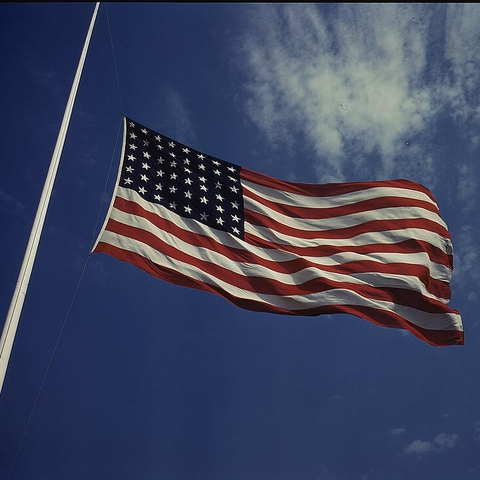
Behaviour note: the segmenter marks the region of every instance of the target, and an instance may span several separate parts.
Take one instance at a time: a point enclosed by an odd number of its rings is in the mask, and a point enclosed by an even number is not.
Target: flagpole
[[[41,235],[50,199],[70,120],[81,76],[100,3],[96,2],[95,7],[87,34],[68,100],[45,182],[30,235],[23,261],[0,341],[0,394],[2,388],[21,313]]]

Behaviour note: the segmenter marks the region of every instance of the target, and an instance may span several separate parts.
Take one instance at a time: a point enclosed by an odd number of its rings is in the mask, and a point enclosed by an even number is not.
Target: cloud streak
[[[250,74],[247,107],[251,118],[274,144],[284,146],[300,138],[308,143],[317,156],[316,167],[318,181],[345,181],[353,172],[357,176],[383,178],[414,171],[417,177],[431,179],[436,169],[431,154],[430,141],[439,113],[448,110],[454,122],[463,122],[468,118],[479,122],[478,98],[468,93],[476,86],[475,75],[480,64],[480,55],[474,45],[478,35],[475,20],[480,10],[475,6],[387,4],[377,5],[340,4],[336,5],[262,5],[256,8],[252,24],[253,33],[245,40],[246,63]],[[461,28],[467,39],[464,43],[455,33]],[[377,166],[371,167],[371,156],[376,156]]]
[[[26,209],[25,205],[16,198],[3,190],[4,189],[0,188],[0,205],[3,205],[7,211],[13,215],[19,215],[24,213]]]
[[[458,435],[452,434],[440,433],[431,441],[427,441],[418,439],[413,441],[404,449],[403,453],[406,455],[421,457],[428,453],[441,452],[454,448],[457,444],[459,439]]]

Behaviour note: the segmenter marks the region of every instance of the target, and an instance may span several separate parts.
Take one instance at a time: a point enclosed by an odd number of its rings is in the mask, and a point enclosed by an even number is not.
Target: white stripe
[[[206,273],[193,265],[165,256],[149,246],[126,237],[105,231],[102,237],[103,242],[116,246],[128,251],[138,253],[158,265],[175,270],[188,278],[194,279],[209,285],[216,286],[236,297],[241,299],[254,300],[269,305],[273,305],[281,308],[300,313],[304,310],[321,306],[329,306],[333,304],[355,306],[363,306],[396,313],[415,325],[429,330],[449,330],[453,329],[461,330],[461,320],[459,315],[452,313],[433,314],[388,302],[369,299],[347,289],[338,289],[316,293],[299,295],[283,296],[260,294],[242,289]]]
[[[230,271],[242,276],[274,279],[286,285],[293,286],[301,285],[309,281],[321,278],[339,282],[348,282],[360,285],[368,285],[374,287],[394,287],[406,289],[416,292],[420,292],[424,297],[448,303],[448,299],[441,298],[430,293],[418,277],[409,275],[389,274],[374,272],[360,272],[352,274],[347,274],[325,271],[318,267],[311,266],[304,262],[304,268],[294,272],[282,273],[274,271],[265,266],[254,263],[249,263],[230,259],[218,252],[198,245],[196,239],[192,235],[192,244],[188,243],[169,232],[155,226],[143,217],[129,214],[114,208],[111,213],[111,218],[123,224],[130,225],[150,233],[176,249],[189,255],[196,259],[201,263],[206,262],[224,267]],[[253,254],[257,247],[253,247]]]
[[[271,188],[242,179],[241,183],[244,188],[272,202],[297,207],[320,208],[327,208],[338,207],[376,198],[389,197],[411,198],[427,202],[431,204],[438,210],[438,205],[427,195],[419,191],[406,188],[384,187],[373,187],[339,195],[319,197],[296,194]]]
[[[452,275],[452,270],[446,266],[431,261],[427,253],[423,252],[413,253],[388,253],[384,252],[364,254],[360,254],[352,252],[344,252],[325,257],[318,257],[304,256],[303,258],[311,263],[321,265],[331,265],[333,266],[346,264],[351,262],[368,261],[383,264],[393,264],[397,263],[422,266],[428,268],[432,278],[449,283]]]
[[[254,225],[246,221],[244,225],[245,232],[262,238],[280,245],[289,245],[297,247],[315,247],[320,249],[323,246],[337,246],[342,247],[367,245],[376,244],[393,244],[412,239],[424,241],[429,243],[437,247],[447,254],[450,248],[450,244],[449,240],[435,233],[426,230],[415,228],[411,228],[374,232],[370,232],[344,239],[324,239],[320,237],[316,238],[308,239],[290,236],[273,230],[269,228]]]
[[[344,215],[340,215],[328,218],[314,219],[304,217],[299,218],[288,216],[276,211],[252,198],[244,197],[244,205],[245,209],[262,214],[279,223],[296,229],[308,231],[324,231],[341,229],[360,225],[369,221],[380,220],[421,219],[428,219],[436,223],[445,228],[446,226],[440,216],[428,210],[418,207],[389,207]]]
[[[174,223],[178,227],[188,232],[209,237],[228,248],[238,248],[250,251],[261,258],[279,263],[287,262],[299,258],[295,254],[277,249],[257,247],[223,231],[213,229],[196,220],[184,218],[161,205],[151,203],[145,200],[136,192],[130,189],[120,187],[117,192],[117,196],[136,203],[149,212]],[[324,265],[340,265],[355,261],[374,261],[380,263],[405,263],[426,266],[430,271],[430,276],[439,280],[450,282],[452,271],[446,266],[432,262],[426,253],[391,253],[379,252],[366,255],[350,252],[337,253],[331,256],[321,256],[321,248],[318,248],[319,256],[302,256],[306,261],[321,268]],[[356,244],[348,242],[347,246]],[[318,247],[318,241],[314,246]],[[329,243],[334,244],[334,240]]]

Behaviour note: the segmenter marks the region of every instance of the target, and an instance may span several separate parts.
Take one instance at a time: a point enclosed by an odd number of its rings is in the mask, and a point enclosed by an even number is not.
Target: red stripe
[[[316,257],[326,257],[343,253],[355,253],[363,255],[368,255],[374,253],[427,253],[431,261],[453,269],[453,256],[447,254],[437,247],[421,240],[411,239],[392,244],[352,245],[347,246],[325,245],[317,247],[302,247],[275,243],[249,233],[245,232],[245,241],[250,244],[265,249],[271,249],[289,252],[300,258],[311,256]],[[114,207],[126,213],[144,217],[159,228],[171,230],[178,237],[182,237],[181,229],[177,227],[167,220],[142,208],[139,204],[119,197],[115,198]],[[213,249],[223,248],[223,245],[208,237],[196,236],[199,240],[207,243],[200,245],[210,249],[213,241]],[[247,255],[246,251],[229,247],[224,247],[239,255]],[[192,234],[189,234],[189,239],[184,240],[190,243]],[[254,257],[252,263],[256,263]]]
[[[360,191],[365,191],[371,188],[387,187],[418,191],[426,195],[436,204],[436,200],[428,189],[423,185],[404,179],[388,180],[365,182],[333,183],[325,184],[321,185],[317,184],[296,183],[283,181],[242,167],[240,171],[240,178],[253,183],[273,189],[304,196],[325,197],[340,195]]]
[[[393,220],[373,220],[365,222],[361,224],[337,229],[317,231],[311,230],[303,230],[288,226],[269,217],[253,211],[245,210],[245,221],[253,225],[262,226],[279,233],[293,237],[304,239],[346,239],[367,233],[379,233],[394,230],[400,230],[410,228],[414,228],[421,229],[433,232],[445,237],[447,231],[440,225],[427,219],[419,218],[406,219],[402,218]]]
[[[261,265],[275,272],[291,274],[310,267],[317,268],[324,271],[348,275],[356,273],[367,272],[389,273],[393,274],[414,276],[418,278],[432,294],[445,299],[450,299],[450,287],[448,283],[430,277],[428,268],[424,266],[405,263],[397,263],[387,264],[369,260],[350,262],[339,265],[317,265],[308,261],[301,257],[285,262],[272,261],[259,257],[250,251],[239,248],[227,247],[210,237],[189,232],[182,229],[172,222],[144,209],[136,203],[120,198],[116,198],[114,206],[125,213],[143,217],[162,231],[168,232],[185,242],[195,247],[202,247],[218,253],[235,262],[242,262]]]
[[[375,287],[363,284],[356,284],[344,281],[340,282],[324,278],[316,278],[297,285],[290,285],[269,277],[265,278],[253,276],[249,277],[242,273],[237,273],[223,266],[200,259],[177,249],[150,232],[110,219],[106,227],[107,230],[148,245],[166,256],[196,267],[208,275],[212,276],[238,288],[255,293],[279,296],[302,295],[312,293],[318,293],[338,289],[348,289],[366,298],[412,307],[430,313],[444,313],[453,311],[444,304],[436,300],[423,297],[420,292],[392,287]]]
[[[261,204],[277,212],[292,218],[319,219],[330,218],[369,211],[379,210],[387,208],[397,208],[402,207],[415,208],[413,207],[422,208],[437,214],[439,213],[437,208],[429,202],[411,198],[388,196],[370,199],[333,207],[308,207],[288,205],[271,201],[244,187],[243,191],[244,196],[256,201]]]
[[[252,245],[267,249],[267,248],[289,252],[300,257],[307,256],[325,257],[344,253],[355,253],[365,255],[380,253],[427,253],[431,261],[446,266],[453,270],[453,255],[448,255],[439,248],[427,242],[416,239],[411,239],[391,244],[384,244],[350,245],[346,246],[330,245],[325,245],[313,247],[303,247],[277,243],[247,232],[245,232],[245,241]]]
[[[395,313],[364,307],[356,307],[341,305],[333,305],[313,308],[302,312],[290,312],[272,305],[266,305],[256,301],[239,299],[217,287],[192,279],[176,271],[163,267],[159,267],[137,253],[126,251],[103,242],[99,242],[94,252],[102,252],[120,260],[128,262],[157,277],[174,284],[216,293],[236,305],[242,308],[255,311],[266,311],[279,314],[296,314],[301,316],[327,314],[346,313],[355,315],[378,325],[394,328],[403,328],[409,330],[416,336],[435,346],[452,345],[457,344],[464,345],[464,336],[462,331],[454,330],[429,330],[413,325]]]

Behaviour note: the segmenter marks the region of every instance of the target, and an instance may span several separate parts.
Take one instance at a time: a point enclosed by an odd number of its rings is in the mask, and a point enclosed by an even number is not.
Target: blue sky
[[[284,4],[110,3],[101,5],[0,402],[0,478],[48,480],[147,479],[194,480],[474,480],[480,475],[479,272],[480,90],[479,7],[473,4]],[[466,346],[435,348],[406,333],[382,328],[348,315],[294,318],[244,311],[211,294],[170,285],[103,254],[91,255],[74,299],[74,294],[90,250],[106,214],[120,155],[121,124],[123,115],[209,154],[281,179],[314,183],[384,179],[404,177],[422,183],[434,193],[452,236],[455,252],[451,305],[463,314]],[[0,5],[0,103],[2,115],[0,132],[1,316],[6,316],[94,3],[4,3]],[[65,318],[66,323],[31,420],[25,429]]]

